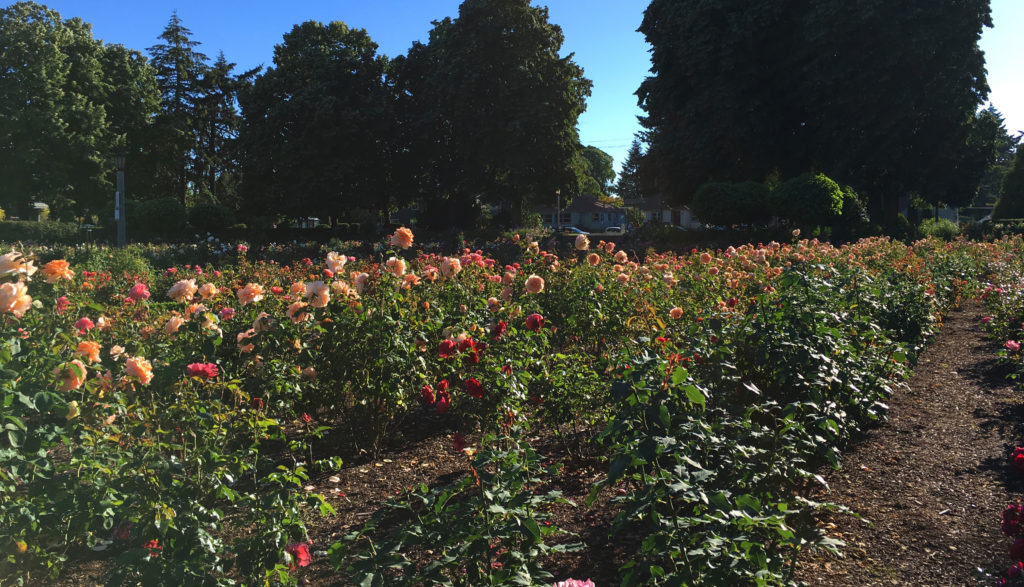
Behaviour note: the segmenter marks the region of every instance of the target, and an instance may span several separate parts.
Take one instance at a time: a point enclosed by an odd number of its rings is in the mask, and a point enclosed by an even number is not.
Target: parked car
[[[604,232],[610,234],[623,234],[623,229],[619,226],[609,226],[604,229]]]
[[[589,235],[590,233],[573,226],[566,226],[562,228],[562,233],[569,235]]]

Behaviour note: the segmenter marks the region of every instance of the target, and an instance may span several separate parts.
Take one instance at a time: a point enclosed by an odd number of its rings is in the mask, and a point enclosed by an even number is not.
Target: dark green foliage
[[[1018,149],[1012,170],[1005,176],[1000,199],[993,213],[993,217],[999,219],[1008,218],[1017,219],[1024,218],[1024,158]]]
[[[639,172],[641,160],[643,156],[639,139],[634,139],[627,154],[626,158],[621,167],[618,180],[612,191],[625,202],[633,202],[643,197]]]
[[[86,239],[86,234],[79,231],[77,223],[65,222],[7,221],[0,221],[0,241],[9,243],[14,242],[31,242],[47,244],[52,243],[66,243],[79,242]]]
[[[983,27],[990,24],[989,0],[930,3],[826,0],[809,3],[792,0],[722,0],[652,0],[640,28],[652,46],[652,74],[637,92],[648,115],[644,121],[650,146],[646,166],[658,191],[676,202],[688,202],[698,186],[708,181],[760,180],[777,168],[785,177],[816,168],[870,196],[874,213],[893,221],[897,196],[916,190],[928,201],[968,202],[989,161],[988,130],[979,127],[975,111],[987,94],[983,55],[977,44]]]
[[[918,232],[922,237],[926,237],[930,236],[940,238],[948,241],[957,237],[960,233],[960,227],[955,223],[947,219],[940,219],[928,218],[923,221],[919,227]]]
[[[234,214],[231,209],[221,204],[207,203],[200,203],[188,209],[188,224],[201,233],[212,232],[220,230],[231,226],[235,224]]]
[[[992,106],[979,114],[979,119],[986,118],[991,121],[991,124],[998,127],[997,133],[998,138],[994,147],[996,153],[995,160],[983,176],[973,206],[989,206],[998,202],[1002,189],[1004,179],[1013,167],[1018,146],[1021,136],[1013,137],[1006,131],[1003,118],[999,111]]]
[[[843,207],[843,190],[835,181],[820,173],[805,173],[785,181],[772,191],[771,197],[778,217],[791,221],[800,226],[826,225],[841,214]]]
[[[589,193],[593,195],[609,195],[610,189],[616,175],[613,165],[614,161],[613,157],[604,151],[594,146],[586,146],[581,151],[581,155],[588,165],[587,176],[593,179],[599,188],[595,191],[590,191],[584,190],[583,193]]]
[[[396,61],[399,118],[404,121],[400,167],[403,171],[402,192],[425,199],[427,207],[439,206],[450,213],[448,225],[468,227],[475,217],[467,213],[480,201],[510,206],[516,219],[525,205],[552,201],[556,190],[561,190],[564,200],[580,192],[582,179],[576,123],[592,87],[570,55],[559,56],[564,38],[560,27],[548,22],[548,9],[531,6],[529,0],[466,0],[460,5],[458,18],[436,21],[427,44],[414,43],[407,56]]]
[[[187,220],[186,209],[177,198],[166,197],[134,203],[128,207],[126,215],[128,238],[137,241],[157,238],[166,239],[180,238],[184,234]]]
[[[717,182],[709,182],[699,188],[691,205],[694,215],[704,223],[716,225],[750,224],[767,222],[772,216],[771,210],[770,191],[765,184],[754,182],[733,183]]]
[[[138,53],[117,45],[105,45],[92,37],[91,26],[77,18],[63,21],[58,13],[33,2],[18,2],[0,10],[0,103],[0,169],[4,170],[0,187],[0,205],[11,215],[27,216],[30,201],[52,203],[56,216],[67,219],[98,210],[113,193],[113,153],[126,148],[137,148],[135,134],[155,111],[158,99],[152,70]]]
[[[294,26],[274,49],[274,64],[239,96],[245,122],[241,135],[244,163],[243,189],[248,209],[261,214],[268,210],[295,217],[346,218],[356,209],[384,210],[391,200],[391,153],[395,134],[392,92],[386,80],[390,67],[388,58],[377,54],[377,46],[364,29],[355,29],[337,21],[327,24],[311,21]]]

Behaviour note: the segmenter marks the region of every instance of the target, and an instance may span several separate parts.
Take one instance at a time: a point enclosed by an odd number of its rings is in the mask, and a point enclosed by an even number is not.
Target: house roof
[[[561,209],[562,213],[590,213],[595,212],[624,213],[623,209],[619,207],[599,200],[593,196],[585,194],[581,194],[574,197],[570,205]],[[552,212],[555,210],[549,206],[539,209],[544,212]]]

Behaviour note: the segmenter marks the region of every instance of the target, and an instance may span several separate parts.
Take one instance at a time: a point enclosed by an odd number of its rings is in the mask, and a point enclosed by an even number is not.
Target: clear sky
[[[95,38],[142,51],[155,44],[174,9],[204,53],[214,59],[221,50],[229,61],[239,64],[236,72],[262,64],[271,66],[273,48],[294,25],[309,20],[341,20],[354,27],[365,28],[384,54],[392,57],[404,54],[415,39],[425,41],[432,21],[458,14],[459,0],[38,0],[68,18],[77,16],[92,24]],[[639,126],[637,116],[641,115],[634,93],[650,68],[648,45],[637,30],[649,0],[542,0],[533,3],[548,5],[551,22],[560,25],[566,38],[562,53],[574,52],[574,58],[594,84],[587,108],[579,122],[581,143],[600,147],[614,157],[618,168]],[[1024,30],[1024,3],[1020,0],[991,0],[995,28],[986,30],[981,43],[986,53],[992,102],[1002,113],[1011,132],[1024,131],[1024,48],[1019,41]]]

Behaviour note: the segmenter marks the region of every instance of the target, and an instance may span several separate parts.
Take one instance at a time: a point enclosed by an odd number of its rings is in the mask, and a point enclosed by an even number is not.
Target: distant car
[[[562,227],[562,233],[572,235],[589,235],[590,233],[573,226]]]
[[[604,229],[604,232],[610,234],[619,234],[623,233],[622,227],[618,226],[609,226]]]

